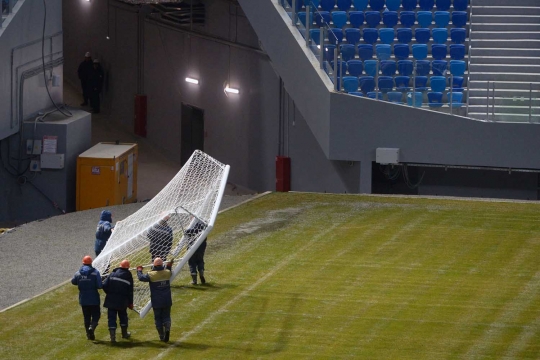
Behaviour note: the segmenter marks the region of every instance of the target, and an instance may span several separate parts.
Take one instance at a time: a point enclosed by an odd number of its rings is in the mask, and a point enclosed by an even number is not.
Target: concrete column
[[[370,160],[364,160],[360,162],[360,193],[365,194],[371,194],[372,192],[372,161]]]

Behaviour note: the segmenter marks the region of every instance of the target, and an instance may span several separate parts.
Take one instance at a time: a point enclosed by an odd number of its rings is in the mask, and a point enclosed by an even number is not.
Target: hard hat
[[[92,259],[89,255],[83,257],[82,262],[85,265],[91,265],[92,263]]]
[[[163,266],[163,260],[160,258],[158,257],[154,259],[153,264],[155,266]]]
[[[99,63],[99,59],[95,59],[94,58],[93,63]]]
[[[125,259],[121,261],[120,266],[120,267],[125,269],[129,269],[130,265],[129,261],[126,259]]]
[[[85,55],[85,57],[91,57],[91,56],[90,52],[86,52]]]

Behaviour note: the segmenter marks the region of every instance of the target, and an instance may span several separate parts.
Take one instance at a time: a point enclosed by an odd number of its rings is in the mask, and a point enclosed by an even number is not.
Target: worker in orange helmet
[[[104,281],[103,286],[106,295],[103,307],[108,308],[108,324],[110,335],[110,339],[112,343],[116,342],[116,330],[117,326],[116,319],[118,315],[122,334],[122,338],[127,339],[131,334],[127,331],[128,327],[128,321],[127,308],[133,309],[133,289],[134,287],[132,274],[129,269],[130,265],[129,260],[125,259],[120,263],[120,267],[114,269],[110,276]]]

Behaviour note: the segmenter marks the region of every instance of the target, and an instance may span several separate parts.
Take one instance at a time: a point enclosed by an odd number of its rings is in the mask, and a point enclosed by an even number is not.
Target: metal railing
[[[19,0],[0,0],[1,6],[0,5],[1,10],[0,25],[0,29],[3,25],[4,19],[13,12],[13,9],[18,1]]]

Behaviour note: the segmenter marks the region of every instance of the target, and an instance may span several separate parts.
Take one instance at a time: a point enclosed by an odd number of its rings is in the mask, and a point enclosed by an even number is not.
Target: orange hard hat
[[[125,259],[121,261],[120,266],[120,267],[125,269],[129,269],[130,265],[129,261],[126,259]]]
[[[163,266],[163,260],[160,258],[158,257],[154,259],[153,264],[155,266]]]
[[[92,259],[91,257],[87,255],[88,256],[84,256],[82,260],[82,263],[86,265],[91,265],[92,263]]]

